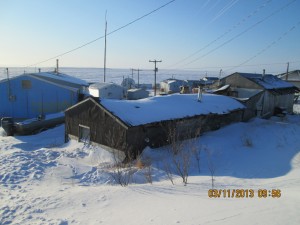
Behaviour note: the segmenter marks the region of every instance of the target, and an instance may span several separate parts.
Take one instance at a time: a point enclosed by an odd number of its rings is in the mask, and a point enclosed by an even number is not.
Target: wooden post
[[[153,75],[155,75],[154,80],[154,96],[156,96],[156,74],[158,70],[157,66],[156,68],[156,63],[158,62],[162,62],[162,60],[158,61],[159,60],[152,60],[154,61],[150,60],[148,61],[150,62],[154,62],[155,66],[154,71],[155,74]]]

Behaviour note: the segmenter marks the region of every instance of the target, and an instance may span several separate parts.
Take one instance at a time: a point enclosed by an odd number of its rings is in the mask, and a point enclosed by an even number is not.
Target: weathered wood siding
[[[237,73],[235,73],[233,74],[221,79],[221,86],[228,84],[232,86],[230,87],[240,88],[257,89],[258,89],[262,90],[263,88],[254,82],[253,82],[246,78],[242,76]]]
[[[198,136],[204,132],[219,129],[219,128],[234,122],[242,122],[244,109],[233,111],[227,114],[211,114],[158,122],[136,126],[131,126],[123,124],[120,120],[106,110],[94,100],[88,99],[70,108],[65,112],[66,118],[66,134],[73,137],[79,137],[79,124],[90,128],[90,141],[122,151],[128,156],[135,157],[147,146],[154,148],[169,144],[170,144],[172,135],[176,134],[176,140],[184,140]]]

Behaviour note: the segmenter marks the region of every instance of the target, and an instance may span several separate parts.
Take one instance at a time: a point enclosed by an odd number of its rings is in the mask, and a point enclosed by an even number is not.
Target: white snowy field
[[[182,183],[182,179],[176,172],[170,147],[155,149],[145,149],[142,158],[150,167],[133,166],[129,168],[132,172],[131,181],[128,186],[122,187],[112,178],[116,169],[112,165],[115,161],[112,155],[98,147],[86,146],[75,141],[64,144],[64,129],[63,125],[36,135],[8,137],[0,134],[0,224],[100,224],[113,225],[118,224],[127,225],[207,224],[300,224],[300,115],[290,115],[284,118],[273,117],[269,120],[255,119],[247,123],[237,123],[213,132],[206,133],[196,140],[184,142],[184,151],[188,153],[191,148],[196,149],[200,156],[199,167],[196,155],[190,155],[190,161],[188,181],[186,186]],[[254,191],[254,196],[241,198],[224,196],[209,198],[208,193],[211,188],[211,173],[215,171],[214,189],[229,191],[241,189]],[[281,196],[274,197],[267,195],[261,198],[257,195],[259,189],[280,191]],[[167,176],[173,176],[174,186]],[[146,182],[152,179],[152,184]]]

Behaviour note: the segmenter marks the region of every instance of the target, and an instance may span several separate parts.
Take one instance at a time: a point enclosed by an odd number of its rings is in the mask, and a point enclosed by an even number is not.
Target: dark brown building
[[[147,146],[154,148],[165,145],[170,143],[170,137],[175,134],[178,140],[182,140],[195,137],[208,130],[214,130],[231,123],[242,121],[243,117],[244,107],[240,102],[228,97],[208,94],[203,96],[201,102],[197,100],[197,95],[184,95],[177,94],[173,95],[161,96],[138,100],[118,100],[104,99],[100,100],[89,98],[71,107],[65,111],[66,125],[66,135],[70,138],[96,143],[114,149],[120,150],[128,156],[133,155],[134,157],[138,154]]]

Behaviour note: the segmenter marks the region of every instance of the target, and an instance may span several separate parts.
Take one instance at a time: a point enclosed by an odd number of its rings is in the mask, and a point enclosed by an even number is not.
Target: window
[[[90,142],[90,128],[86,126],[79,124],[79,142],[88,143]]]
[[[22,88],[25,89],[30,89],[32,87],[31,82],[30,80],[22,80]]]

